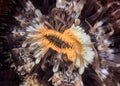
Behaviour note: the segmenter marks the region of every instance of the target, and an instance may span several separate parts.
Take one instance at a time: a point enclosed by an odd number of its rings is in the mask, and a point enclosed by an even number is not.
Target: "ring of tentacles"
[[[67,57],[67,59],[75,64],[76,67],[79,68],[79,73],[82,74],[84,70],[85,67],[87,67],[87,63],[88,64],[92,62],[94,57],[94,53],[91,46],[92,44],[90,38],[84,31],[80,26],[75,26],[74,24],[69,28],[64,31],[65,32],[60,32],[54,29],[50,29],[45,26],[44,24],[38,24],[40,25],[35,24],[37,25],[27,27],[27,31],[28,33],[26,41],[23,43],[23,47],[24,47],[28,44],[30,44],[31,47],[34,47],[34,49],[31,48],[31,50],[34,50],[34,56],[39,59],[39,62],[41,59],[48,50],[50,48],[56,51],[56,52],[65,54]],[[36,46],[38,47],[35,47]]]

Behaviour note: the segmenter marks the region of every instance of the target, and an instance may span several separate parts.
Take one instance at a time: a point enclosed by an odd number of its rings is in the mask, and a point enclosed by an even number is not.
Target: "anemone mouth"
[[[55,35],[51,35],[47,36],[46,34],[45,38],[49,41],[55,46],[58,48],[72,48],[71,45],[66,42],[58,37],[54,36]]]

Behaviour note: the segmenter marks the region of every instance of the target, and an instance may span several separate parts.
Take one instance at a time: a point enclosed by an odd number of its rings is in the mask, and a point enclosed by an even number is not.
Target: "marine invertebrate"
[[[70,5],[69,8],[65,10],[59,6],[57,4],[58,8],[53,9],[52,14],[53,14],[50,20],[50,21],[54,22],[56,22],[51,25],[50,22],[47,21],[45,17],[44,19],[42,15],[41,13],[38,9],[36,10],[32,4],[30,3],[32,2],[27,2],[29,8],[29,5],[32,6],[33,10],[35,10],[36,17],[34,21],[33,19],[31,22],[32,24],[26,27],[27,34],[26,35],[26,40],[22,45],[23,48],[28,46],[28,50],[29,48],[30,52],[33,52],[33,56],[35,60],[35,62],[33,62],[32,61],[33,65],[40,63],[38,62],[42,63],[41,67],[44,71],[45,69],[46,60],[49,59],[53,60],[53,64],[49,64],[53,66],[53,72],[56,73],[56,72],[65,70],[66,71],[68,70],[70,65],[73,65],[74,67],[71,71],[79,69],[78,70],[79,74],[83,74],[85,67],[87,67],[87,65],[92,63],[93,61],[94,55],[95,55],[93,50],[92,47],[92,43],[89,35],[85,33],[85,31],[78,25],[80,24],[79,19],[76,18],[80,15],[83,6],[76,11],[74,15],[76,15],[77,16],[73,16],[73,13],[77,7],[75,9],[74,5],[77,3],[71,4],[74,8],[73,9],[72,7],[73,11],[70,10],[71,9]],[[23,66],[26,70],[33,68],[28,66],[32,63],[29,61],[25,61],[25,62],[29,63]],[[67,19],[68,17],[67,22],[65,22],[62,20],[66,17]],[[49,57],[49,54],[47,57],[46,55],[48,52],[52,55]],[[51,50],[55,51],[56,53],[52,54]],[[15,18],[19,20],[20,21],[21,21],[19,17],[19,16]],[[62,14],[62,18],[61,20],[59,14]],[[67,66],[64,65],[64,60],[67,64]],[[64,24],[64,26],[60,27],[60,24]],[[21,71],[21,67],[17,69],[20,71]],[[70,18],[72,19],[71,24],[70,22]],[[44,61],[42,62],[41,60],[43,59]],[[82,3],[81,0],[79,3]],[[73,2],[69,2],[69,4],[71,3]],[[77,5],[78,6],[80,4],[77,4]],[[60,1],[56,2],[59,3],[59,2]],[[64,12],[63,14],[61,13]],[[60,69],[61,68],[62,68],[62,70]],[[57,16],[56,14],[57,12]],[[43,18],[43,20],[41,19]],[[60,68],[59,67],[60,66]]]
[[[43,57],[44,55],[48,50],[50,48],[54,50],[60,54],[64,54],[67,56],[63,58],[62,56],[60,57],[59,58],[59,59],[63,59],[66,58],[70,61],[72,61],[75,65],[76,63],[76,66],[80,68],[80,74],[82,74],[82,73],[84,69],[84,67],[86,67],[88,63],[90,63],[92,62],[94,57],[94,53],[91,46],[92,44],[90,40],[90,37],[86,34],[85,33],[83,29],[78,26],[75,27],[74,23],[70,28],[66,30],[62,33],[59,32],[59,31],[52,29],[50,29],[41,24],[39,25],[34,28],[30,26],[31,27],[28,27],[27,31],[29,31],[28,33],[28,37],[26,41],[23,44],[24,47],[26,44],[26,43],[30,43],[30,50],[33,46],[34,50],[35,50],[34,55],[37,59],[38,62],[38,58],[40,63],[41,58],[45,58]],[[35,47],[34,49],[34,46],[38,46],[39,47]],[[81,68],[82,68],[83,68],[82,71]],[[83,38],[84,37],[86,38]]]
[[[100,16],[103,9],[104,7],[98,2],[94,3],[99,7],[96,13],[87,19],[84,20],[87,26],[88,24],[89,28],[89,33],[83,29],[80,25],[81,20],[79,18],[86,2],[84,0],[76,1],[65,1],[57,0],[56,5],[56,7],[51,10],[51,14],[47,15],[49,16],[44,16],[41,12],[41,11],[35,8],[33,4],[29,1],[26,4],[26,8],[27,14],[26,12],[25,17],[29,16],[31,16],[30,17],[29,21],[27,18],[24,22],[23,19],[24,17],[18,16],[17,15],[16,19],[21,22],[21,26],[26,28],[26,40],[22,43],[22,48],[27,48],[29,53],[33,53],[33,57],[28,59],[28,58],[24,59],[24,63],[25,61],[27,63],[20,67],[18,67],[19,72],[20,70],[21,72],[23,68],[28,73],[33,69],[34,65],[40,65],[40,68],[44,71],[48,69],[47,66],[48,64],[50,68],[52,68],[50,80],[52,80],[53,85],[57,85],[58,86],[62,84],[67,85],[73,85],[72,81],[69,81],[70,78],[75,75],[80,76],[78,77],[81,81],[81,76],[77,75],[79,74],[77,73],[82,74],[84,73],[84,69],[86,68],[88,64],[90,64],[94,61],[95,65],[93,66],[95,71],[102,82],[109,74],[107,70],[105,68],[103,69],[100,68],[99,59],[100,54],[101,56],[101,51],[105,53],[106,56],[110,56],[111,53],[115,51],[109,48],[110,43],[111,44],[108,40],[111,35],[114,34],[114,30],[111,24],[106,25],[108,30],[109,27],[111,31],[107,31],[107,34],[106,32],[103,26],[102,26],[107,20],[105,19],[95,22],[93,26],[92,26],[89,21],[93,16],[95,21],[99,14]],[[95,42],[93,44],[90,40],[94,38]],[[73,82],[77,82],[77,78],[76,80],[74,77]],[[67,72],[70,72],[69,76],[66,76]],[[104,69],[107,72],[103,72]],[[34,71],[35,73],[38,71]],[[28,22],[25,21],[28,20]],[[67,77],[66,79],[64,78]],[[57,79],[59,78],[60,80]]]
[[[17,21],[17,25],[15,22],[14,29],[11,25],[12,30],[11,35],[4,37],[9,42],[10,39],[7,39],[7,37],[12,38],[12,44],[12,49],[9,53],[12,58],[11,70],[13,67],[22,78],[23,80],[21,84],[23,86],[29,85],[46,86],[52,86],[50,85],[58,86],[62,85],[63,86],[69,85],[70,86],[94,86],[92,85],[98,86],[107,85],[109,86],[108,82],[109,82],[114,86],[119,86],[119,80],[115,73],[119,74],[119,70],[118,72],[120,66],[119,61],[119,49],[117,45],[119,44],[119,23],[120,25],[119,18],[119,7],[120,3],[118,0],[114,1],[110,0],[104,0],[104,2],[101,0],[58,0],[50,2],[50,1],[44,0],[44,6],[39,3],[42,0],[22,0],[24,1],[18,0],[12,1],[12,3],[16,4],[20,2],[19,6],[16,8],[17,12],[16,11],[15,21]],[[8,24],[8,23],[4,24],[2,21],[2,27]],[[49,3],[53,3],[50,6]],[[51,8],[48,10],[46,9]]]

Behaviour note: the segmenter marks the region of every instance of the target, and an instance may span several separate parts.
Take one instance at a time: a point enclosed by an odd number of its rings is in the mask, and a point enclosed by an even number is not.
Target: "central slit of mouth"
[[[71,46],[66,42],[55,36],[51,35],[47,36],[48,35],[45,36],[47,39],[48,40],[56,46],[56,47],[61,48],[71,48]]]

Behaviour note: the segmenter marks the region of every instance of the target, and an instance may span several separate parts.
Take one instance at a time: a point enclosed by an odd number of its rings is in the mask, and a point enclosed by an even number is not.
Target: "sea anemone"
[[[12,16],[11,21],[9,26],[9,22],[4,21],[8,19],[6,17],[0,18],[3,22],[1,23],[0,27],[6,28],[10,28],[10,35],[2,36],[0,37],[8,41],[10,45],[9,49],[10,63],[10,69],[13,69],[19,76],[21,80],[20,86],[61,86],[119,86],[120,82],[118,77],[116,77],[120,75],[119,69],[120,71],[120,65],[119,50],[118,46],[120,41],[119,42],[120,24],[119,16],[120,10],[120,2],[117,0],[114,1],[110,0],[62,0],[44,0],[43,2],[40,0],[17,0],[9,1],[8,3],[1,0],[0,5],[2,7],[0,10],[0,15],[9,17]],[[17,8],[13,12],[16,14],[12,14],[12,10],[8,12],[8,10],[13,8],[13,7]],[[38,3],[42,2],[43,4]],[[5,53],[7,52],[1,51]],[[5,5],[5,7],[2,6]]]
[[[42,58],[44,58],[45,53],[50,49],[50,48],[58,53],[56,57],[57,60],[57,58],[62,60],[66,58],[67,59],[70,61],[72,61],[77,67],[82,68],[83,66],[83,70],[87,65],[87,64],[92,62],[94,57],[94,53],[91,47],[92,43],[91,44],[90,38],[84,31],[81,27],[77,26],[75,28],[74,24],[68,29],[61,33],[57,30],[53,29],[50,29],[41,24],[39,25],[33,25],[36,27],[34,28],[31,26],[28,27],[27,32],[28,30],[27,40],[23,43],[23,47],[24,47],[28,44],[25,43],[29,43],[30,45],[29,49],[33,51],[34,51],[34,56],[36,59],[36,63],[39,63]],[[66,57],[62,57],[62,54],[65,54]],[[80,69],[79,73],[84,71]],[[53,58],[56,58],[54,57],[50,56]],[[55,68],[54,71],[55,73]]]

